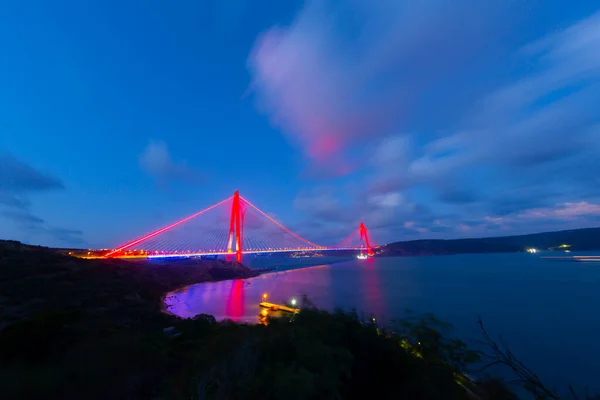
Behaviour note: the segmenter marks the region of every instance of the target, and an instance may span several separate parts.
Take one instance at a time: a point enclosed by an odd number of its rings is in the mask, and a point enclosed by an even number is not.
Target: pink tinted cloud
[[[405,2],[374,2],[366,0],[344,3],[323,0],[307,3],[289,27],[273,27],[259,36],[248,59],[248,67],[252,75],[252,88],[262,109],[293,143],[299,146],[310,162],[331,173],[341,175],[349,173],[361,164],[361,158],[355,154],[364,152],[369,143],[399,129],[402,118],[410,113],[409,106],[413,105],[418,95],[435,80],[447,75],[451,65],[467,63],[467,54],[475,54],[483,30],[491,30],[490,25],[481,22],[490,20],[492,6],[480,7],[478,1],[460,0],[473,13],[477,14],[476,18],[466,17],[454,7],[442,1],[435,1],[425,4]],[[438,22],[433,29],[422,21]]]
[[[523,213],[519,214],[519,217],[529,219],[549,219],[547,218],[569,220],[587,216],[600,216],[600,204],[594,204],[583,201],[581,202],[568,202],[561,204],[559,204],[555,207],[541,208],[528,210]]]
[[[259,92],[261,105],[271,116],[274,123],[282,128],[292,142],[300,146],[305,154],[319,164],[343,164],[340,152],[343,138],[337,121],[341,100],[333,97],[338,91],[334,76],[329,76],[330,65],[323,65],[327,52],[324,48],[325,44],[318,36],[308,34],[299,21],[296,29],[285,30],[274,28],[264,33],[257,41],[250,57],[250,68],[254,75],[254,88]]]

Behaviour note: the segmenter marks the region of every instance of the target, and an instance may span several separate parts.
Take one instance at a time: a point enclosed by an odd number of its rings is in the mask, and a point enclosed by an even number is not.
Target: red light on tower
[[[235,243],[236,261],[240,264],[242,260],[242,242],[241,238],[242,220],[240,200],[239,191],[237,190],[233,194],[232,208],[230,222],[230,228],[229,232],[228,241],[227,253],[233,253],[233,241],[235,236]]]

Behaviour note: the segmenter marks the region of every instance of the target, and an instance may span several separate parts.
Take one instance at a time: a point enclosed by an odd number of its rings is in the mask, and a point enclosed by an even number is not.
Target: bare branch
[[[478,324],[482,333],[485,344],[493,351],[491,355],[483,354],[492,360],[491,366],[500,364],[509,368],[514,372],[525,389],[531,392],[538,399],[541,395],[545,398],[553,400],[560,400],[557,394],[546,387],[541,381],[539,377],[524,365],[521,361],[517,359],[505,343],[500,339],[501,346],[490,337],[483,324],[481,318],[478,318]]]
[[[579,399],[574,390],[572,386],[573,385],[569,385],[569,390],[574,400],[579,400]]]

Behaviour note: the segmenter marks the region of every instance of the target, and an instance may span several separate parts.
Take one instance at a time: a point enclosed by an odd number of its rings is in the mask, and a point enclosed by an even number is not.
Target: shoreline
[[[214,283],[240,280],[244,281],[258,277],[263,275],[267,275],[290,272],[300,270],[304,270],[314,268],[324,268],[332,266],[337,263],[322,264],[305,266],[283,270],[270,270],[262,272],[254,276],[250,276],[233,278],[224,279],[210,280],[192,283],[173,290],[168,291],[161,296],[161,312],[165,314],[176,318],[180,320],[193,319],[195,316],[183,317],[178,315],[170,311],[169,308],[173,305],[167,305],[166,300],[169,295],[182,291],[189,287],[202,284],[210,284]],[[249,267],[243,266],[247,268]]]
[[[155,398],[166,393],[177,398],[189,398],[189,383],[197,384],[197,371],[212,371],[231,350],[232,346],[243,346],[249,332],[271,344],[271,333],[300,329],[315,333],[331,322],[331,313],[322,312],[316,325],[300,321],[300,327],[273,323],[269,331],[245,323],[221,324],[209,319],[192,320],[177,316],[166,307],[165,301],[170,293],[197,284],[241,280],[266,274],[281,273],[310,268],[330,268],[335,262],[307,265],[285,266],[281,269],[254,270],[240,264],[200,260],[140,262],[114,259],[104,260],[84,260],[57,253],[51,250],[0,241],[0,291],[2,295],[0,310],[4,327],[0,327],[0,385],[7,387],[6,395],[10,398],[37,398],[46,396],[61,398]],[[183,334],[184,341],[173,341],[170,327]],[[373,340],[381,340],[380,335],[373,335]],[[46,379],[51,371],[53,379]]]
[[[0,250],[3,256],[0,260],[0,291],[5,299],[0,305],[2,320],[0,333],[13,323],[17,323],[47,313],[72,310],[78,310],[80,317],[94,326],[98,325],[100,320],[127,327],[153,325],[158,322],[156,312],[161,316],[166,293],[197,283],[259,276],[259,272],[237,263],[218,260],[157,261],[109,259],[97,260],[86,260],[62,254],[51,249],[26,245],[11,241],[0,241]]]

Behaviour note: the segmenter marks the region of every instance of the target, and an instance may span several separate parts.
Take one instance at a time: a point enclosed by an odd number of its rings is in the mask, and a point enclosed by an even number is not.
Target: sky
[[[481,237],[600,226],[600,8],[597,1],[435,0],[337,0],[309,1],[289,0],[69,1],[52,2],[28,0],[1,5],[0,23],[0,238],[52,246],[114,247],[229,197],[235,190],[303,237],[325,245],[339,242],[363,220],[377,243],[415,239]]]

